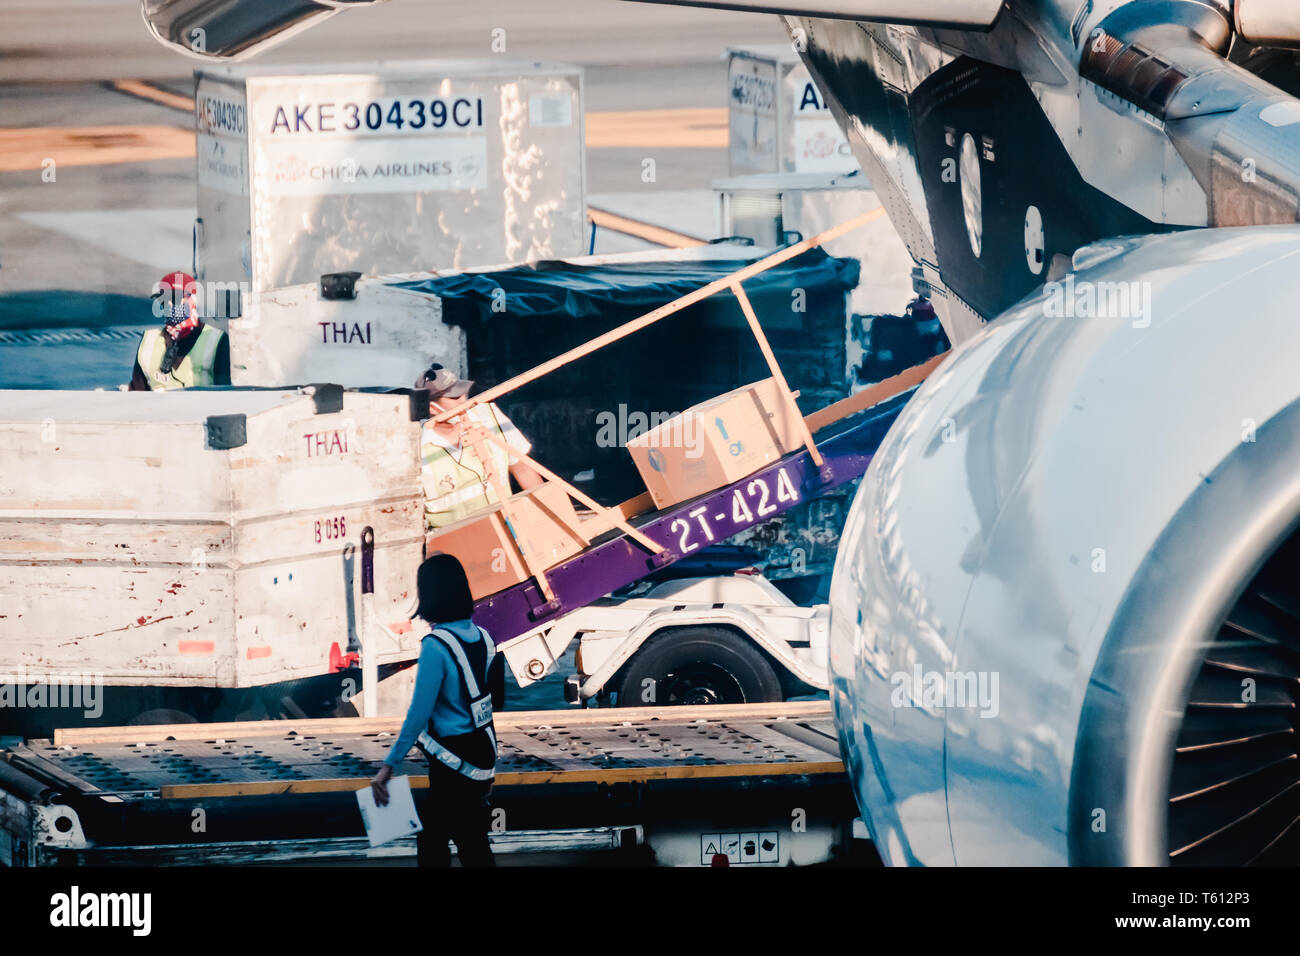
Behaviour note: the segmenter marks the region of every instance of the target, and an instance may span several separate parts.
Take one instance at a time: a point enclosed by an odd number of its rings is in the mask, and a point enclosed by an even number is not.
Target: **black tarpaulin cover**
[[[658,415],[660,420],[704,400],[772,375],[732,292],[722,290],[664,320],[526,384],[501,398],[502,409],[531,441],[535,458],[567,478],[590,470],[597,499],[616,503],[645,489],[624,445],[637,429],[632,415]],[[482,390],[504,381],[699,288],[730,275],[759,258],[754,250],[732,246],[697,250],[702,259],[643,259],[586,265],[552,261],[494,271],[400,281],[393,285],[441,297],[442,321],[465,329],[466,367],[457,370]],[[812,249],[746,281],[744,287],[791,388],[800,390],[799,406],[805,413],[849,394],[846,298],[859,279],[859,262]],[[459,356],[431,356],[447,365]]]
[[[563,315],[580,318],[620,313],[642,314],[728,275],[757,259],[720,258],[703,260],[645,261],[580,266],[562,261],[545,261],[500,271],[473,273],[391,283],[398,287],[437,295],[443,299],[443,320],[452,324],[467,324],[473,319],[488,320],[505,309],[515,318]],[[847,292],[858,285],[860,265],[856,259],[832,257],[819,248],[814,248],[745,281],[744,291],[753,298],[803,287]],[[731,299],[729,290],[717,294]],[[505,303],[497,289],[505,292]]]

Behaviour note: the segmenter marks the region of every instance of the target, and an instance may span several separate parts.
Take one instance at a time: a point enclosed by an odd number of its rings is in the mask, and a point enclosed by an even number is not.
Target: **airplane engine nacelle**
[[[1300,853],[1300,760],[1297,755],[1300,660],[1300,487],[1300,226],[1188,231],[1099,243],[1075,253],[1076,272],[1011,310],[958,349],[920,388],[887,436],[857,494],[840,546],[832,587],[831,695],[842,751],[866,824],[888,864],[1218,864],[1294,861]]]
[[[1289,48],[1293,49],[1300,48],[1300,7],[1292,0],[1235,0],[1233,7],[1234,25],[1237,33],[1246,41],[1262,46]]]

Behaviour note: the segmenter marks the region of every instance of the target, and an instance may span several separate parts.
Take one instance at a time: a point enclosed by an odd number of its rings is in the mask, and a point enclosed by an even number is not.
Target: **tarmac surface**
[[[195,189],[191,60],[157,44],[141,20],[138,0],[0,0],[0,385],[42,386],[68,382],[83,370],[62,365],[44,373],[39,351],[51,342],[22,344],[13,334],[55,327],[97,327],[153,321],[141,298],[165,270],[189,267]],[[505,57],[583,65],[588,129],[588,194],[673,193],[708,187],[713,178],[726,176],[726,47],[787,42],[779,17],[605,0],[488,0],[464,6],[421,0],[394,0],[374,8],[346,11],[254,59],[255,64],[490,56],[494,29],[504,29]],[[103,361],[130,355],[130,341],[105,339]],[[642,183],[641,163],[649,155],[657,164],[656,182]]]

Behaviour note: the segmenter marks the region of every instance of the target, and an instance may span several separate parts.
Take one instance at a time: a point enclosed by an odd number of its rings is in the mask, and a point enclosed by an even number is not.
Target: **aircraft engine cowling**
[[[920,388],[889,433],[856,496],[842,540],[831,590],[831,695],[843,756],[865,820],[882,857],[890,864],[1227,864],[1293,862],[1300,856],[1300,727],[1300,314],[1300,226],[1192,231],[1102,242],[1076,252],[1074,273],[1046,286],[963,344]]]
[[[1292,0],[1235,0],[1233,7],[1234,26],[1237,32],[1244,40],[1258,45],[1296,49],[1300,47],[1300,12]]]

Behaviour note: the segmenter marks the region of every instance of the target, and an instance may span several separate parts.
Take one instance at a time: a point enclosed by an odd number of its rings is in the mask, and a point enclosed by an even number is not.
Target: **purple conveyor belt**
[[[600,598],[692,553],[721,542],[809,499],[814,498],[863,475],[882,440],[911,394],[911,390],[820,431],[814,440],[824,462],[818,469],[806,449],[789,454],[766,468],[712,492],[633,521],[640,532],[666,550],[656,557],[622,532],[595,543],[576,556],[544,572],[556,600],[548,602],[533,578],[475,602],[474,620],[500,644]]]

